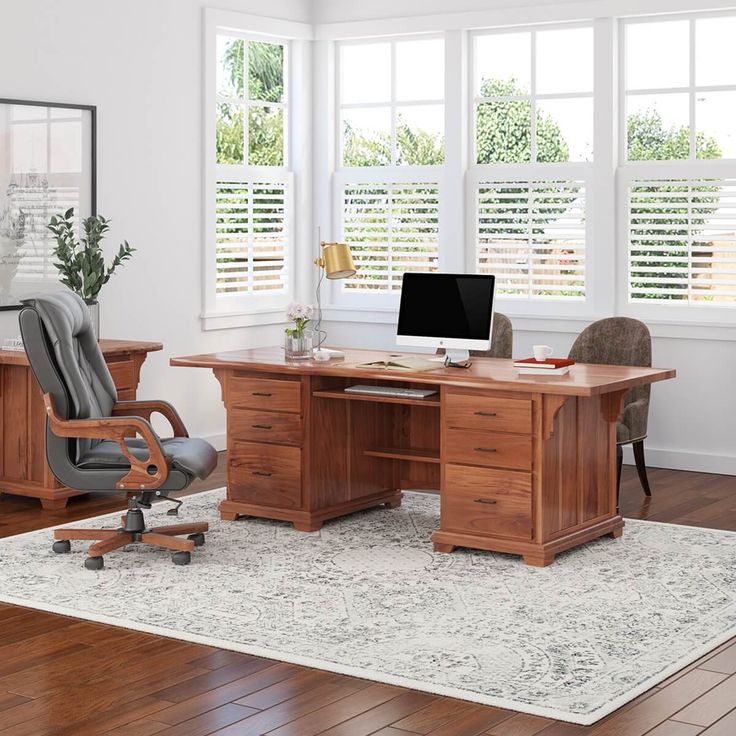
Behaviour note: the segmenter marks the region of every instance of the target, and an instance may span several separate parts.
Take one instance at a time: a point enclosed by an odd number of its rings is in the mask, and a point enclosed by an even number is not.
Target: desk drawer
[[[266,506],[297,508],[301,507],[301,452],[300,448],[247,442],[235,442],[229,452],[228,483],[228,499]]]
[[[523,399],[513,399],[472,394],[448,393],[445,398],[445,418],[446,426],[529,434],[532,430],[532,401]]]
[[[445,455],[448,462],[453,463],[525,470],[531,470],[532,456],[532,437],[527,435],[518,435],[457,429],[447,429],[446,434],[446,442]]]
[[[237,440],[246,440],[258,442],[275,443],[299,446],[302,440],[301,417],[297,414],[271,412],[249,409],[231,408],[228,413],[228,433],[231,438]]]
[[[442,530],[454,530],[474,534],[514,537],[524,539],[532,539],[532,507],[531,474],[449,464],[445,470],[445,480],[441,503],[441,520]]]
[[[118,392],[137,388],[137,380],[135,364],[132,360],[119,360],[108,363],[108,367]]]
[[[301,382],[272,379],[233,377],[229,383],[229,392],[228,401],[229,405],[255,409],[300,413],[301,409]]]

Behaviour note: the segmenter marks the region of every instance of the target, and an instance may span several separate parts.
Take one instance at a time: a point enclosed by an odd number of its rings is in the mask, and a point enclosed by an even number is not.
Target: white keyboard
[[[345,392],[352,393],[388,397],[422,399],[437,393],[437,390],[407,388],[386,386],[364,385],[357,385],[344,388]]]

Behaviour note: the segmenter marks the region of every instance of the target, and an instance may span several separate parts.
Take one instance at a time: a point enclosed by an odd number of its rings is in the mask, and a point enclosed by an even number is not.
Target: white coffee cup
[[[539,362],[544,362],[547,357],[551,356],[553,352],[553,348],[549,346],[543,345],[533,345],[533,352],[535,360]]]

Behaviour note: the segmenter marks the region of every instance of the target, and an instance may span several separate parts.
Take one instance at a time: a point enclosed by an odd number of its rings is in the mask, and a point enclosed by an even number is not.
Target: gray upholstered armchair
[[[152,528],[146,526],[142,511],[157,497],[167,499],[170,492],[186,489],[196,477],[206,478],[216,467],[218,453],[204,440],[189,437],[179,416],[171,405],[163,401],[118,401],[116,389],[93,331],[87,307],[82,299],[70,291],[60,291],[25,300],[19,319],[25,348],[32,371],[42,391],[47,417],[46,438],[47,460],[52,473],[64,485],[83,491],[128,491],[138,494],[130,499],[122,527],[115,529],[55,529],[53,550],[58,553],[70,552],[70,539],[97,540],[90,546],[85,564],[88,569],[103,568],[103,555],[131,543],[143,543],[172,550],[174,564],[188,564],[193,547],[203,544],[207,523],[175,524]],[[149,419],[154,412],[162,414],[171,426],[174,437],[160,438],[153,429]]]
[[[493,321],[491,347],[488,351],[474,350],[470,351],[471,356],[479,357],[508,358],[512,358],[513,342],[513,331],[512,324],[509,318],[501,313],[495,312],[493,316]],[[436,354],[444,354],[444,349],[438,349]]]
[[[570,350],[569,357],[579,362],[588,363],[651,367],[651,338],[647,326],[638,320],[622,317],[614,317],[600,320],[588,326],[578,337]],[[638,474],[645,494],[650,497],[651,493],[647,476],[643,442],[646,437],[650,396],[650,385],[632,388],[625,397],[623,411],[617,422],[617,446],[618,480],[620,484],[623,444],[632,444]]]

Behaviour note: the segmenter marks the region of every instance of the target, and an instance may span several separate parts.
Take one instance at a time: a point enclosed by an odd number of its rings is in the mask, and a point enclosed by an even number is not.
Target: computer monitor
[[[451,362],[461,362],[469,359],[469,350],[489,350],[491,343],[495,279],[493,275],[406,272],[403,277],[397,334],[397,344],[403,346],[442,347]]]

